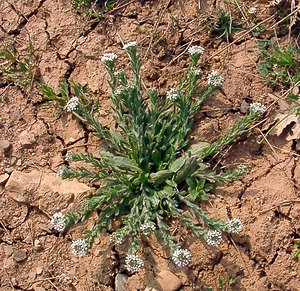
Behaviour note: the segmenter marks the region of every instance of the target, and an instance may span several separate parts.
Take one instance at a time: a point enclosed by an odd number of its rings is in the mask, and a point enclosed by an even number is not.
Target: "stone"
[[[30,133],[26,130],[22,131],[19,135],[19,140],[20,144],[24,147],[28,147],[32,146],[33,143],[35,143],[35,137],[33,133]]]
[[[5,156],[7,155],[12,145],[8,140],[0,140],[0,152],[3,152]]]
[[[10,174],[14,171],[14,167],[13,166],[9,166],[11,167],[8,167],[4,169],[5,173]]]
[[[0,176],[0,185],[4,185],[7,181],[9,179],[9,175],[6,173],[1,175]]]
[[[12,255],[13,254],[13,250],[12,246],[8,245],[4,245],[3,247],[3,251],[4,251],[6,257],[8,257]]]
[[[14,252],[13,255],[13,259],[17,262],[21,262],[27,259],[27,255],[25,251],[23,250],[18,250]]]
[[[77,198],[87,195],[92,190],[86,184],[74,181],[63,180],[54,173],[44,173],[38,170],[34,170],[27,173],[16,170],[15,169],[10,176],[5,186],[5,188],[12,199],[18,202],[24,203],[39,207],[41,209],[45,209],[55,212],[58,204],[61,208],[65,208]],[[55,193],[59,193],[59,196],[55,196]],[[55,205],[53,202],[55,197]]]
[[[158,290],[152,287],[146,287],[144,291],[158,291]]]
[[[116,275],[115,280],[115,290],[118,291],[126,291],[126,282],[128,278],[128,276],[124,274],[120,274],[120,273]]]
[[[41,275],[43,271],[43,268],[41,267],[37,267],[36,269],[36,273],[37,275]]]
[[[174,274],[171,271],[167,270],[162,270],[157,276],[156,278],[157,282],[160,286],[162,291],[174,291],[179,290],[179,289],[182,285],[182,283],[180,279]]]

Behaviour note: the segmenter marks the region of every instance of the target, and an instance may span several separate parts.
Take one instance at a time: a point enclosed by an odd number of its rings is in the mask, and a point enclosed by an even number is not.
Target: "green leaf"
[[[196,143],[191,145],[188,149],[188,150],[191,154],[193,156],[200,156],[202,152],[203,148],[204,149],[211,145],[207,142],[198,142]]]
[[[179,158],[172,163],[169,167],[169,170],[174,173],[176,173],[182,168],[185,163],[185,158],[183,157],[181,157]]]
[[[223,290],[225,286],[223,280],[221,276],[219,276],[218,281],[220,288]]]

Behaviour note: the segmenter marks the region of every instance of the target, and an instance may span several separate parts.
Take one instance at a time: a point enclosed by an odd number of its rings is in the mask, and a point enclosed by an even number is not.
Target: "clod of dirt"
[[[21,132],[19,136],[19,140],[20,144],[24,147],[30,147],[34,142],[35,144],[35,137],[33,133],[30,133],[26,130],[25,130]]]
[[[3,250],[4,252],[6,257],[8,257],[12,255],[13,253],[13,247],[9,245],[5,245],[3,246]]]
[[[6,140],[0,140],[0,153],[3,153],[1,154],[7,156],[12,145],[10,141]]]
[[[12,167],[8,167],[4,169],[4,172],[8,174],[10,174],[14,171],[14,167],[10,166]]]
[[[9,178],[9,176],[6,172],[5,174],[0,175],[0,185],[4,185]]]
[[[174,291],[179,290],[179,289],[182,285],[182,281],[174,274],[168,270],[162,270],[158,275],[156,279],[162,290],[163,291]]]
[[[60,208],[66,208],[79,196],[84,195],[90,191],[90,188],[85,184],[74,181],[67,181],[62,179],[54,174],[48,173],[43,173],[37,170],[27,173],[15,170],[11,175],[6,185],[6,188],[11,198],[18,202],[29,204],[48,211],[54,212],[57,211],[57,205],[60,205]]]
[[[27,259],[27,255],[25,251],[21,250],[17,250],[19,251],[15,251],[13,254],[13,259],[17,262],[21,262]]]
[[[97,279],[99,283],[103,285],[110,286],[113,284],[115,271],[116,271],[115,266],[116,268],[116,262],[109,258],[106,258],[108,259],[102,261],[99,266],[96,275]],[[121,282],[121,278],[119,278],[119,284],[120,288],[122,286]],[[124,289],[118,289],[121,290],[126,290]],[[117,282],[117,277],[116,280]]]
[[[115,280],[115,290],[118,291],[126,291],[126,283],[128,276],[124,274],[120,274],[120,273],[116,275]]]

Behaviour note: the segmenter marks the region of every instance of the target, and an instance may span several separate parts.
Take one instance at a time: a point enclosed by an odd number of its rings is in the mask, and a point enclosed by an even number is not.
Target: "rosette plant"
[[[95,236],[101,234],[104,228],[111,233],[111,239],[115,244],[128,243],[128,255],[126,259],[126,266],[129,272],[137,272],[144,264],[138,254],[142,246],[142,237],[153,235],[167,247],[176,266],[185,267],[190,263],[191,255],[187,249],[183,249],[170,231],[170,226],[175,219],[179,220],[184,228],[188,229],[197,236],[203,237],[212,245],[218,245],[222,232],[237,233],[242,227],[239,219],[221,221],[217,218],[210,218],[202,205],[203,201],[210,199],[206,193],[212,189],[214,182],[224,183],[242,176],[246,169],[241,165],[231,172],[217,173],[210,169],[206,158],[219,152],[239,135],[244,134],[251,123],[261,116],[265,109],[263,105],[255,104],[250,107],[250,112],[217,141],[211,144],[207,141],[189,145],[189,139],[194,117],[205,100],[219,90],[223,79],[215,70],[207,78],[207,85],[202,89],[197,86],[202,73],[197,66],[204,49],[198,46],[193,46],[188,50],[191,57],[191,63],[178,87],[170,89],[165,97],[160,95],[156,89],[144,89],[140,73],[141,64],[135,41],[123,46],[130,58],[133,75],[129,78],[124,71],[117,70],[117,57],[114,53],[106,54],[101,58],[110,77],[109,82],[111,90],[112,109],[116,124],[116,128],[105,128],[96,117],[95,113],[77,99],[78,103],[75,107],[73,99],[72,105],[75,115],[92,129],[99,138],[106,141],[108,147],[99,149],[99,155],[88,154],[68,153],[68,159],[72,161],[83,161],[94,167],[93,171],[83,168],[65,168],[61,173],[62,179],[87,178],[100,181],[100,188],[84,202],[82,209],[65,215],[67,219],[61,218],[66,224],[86,220],[94,213],[98,213],[98,219],[93,228],[85,232],[85,243],[90,247]],[[112,225],[119,225],[117,229]]]

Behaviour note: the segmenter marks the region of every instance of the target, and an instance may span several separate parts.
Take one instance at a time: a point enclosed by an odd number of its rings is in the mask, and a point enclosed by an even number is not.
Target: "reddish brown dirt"
[[[225,78],[224,94],[219,93],[205,103],[197,118],[191,139],[212,141],[225,131],[232,122],[244,117],[239,108],[243,102],[255,101],[269,104],[273,101],[267,96],[273,89],[263,84],[256,67],[258,59],[255,38],[250,34],[220,53],[227,44],[222,40],[212,37],[205,27],[203,12],[213,8],[212,1],[200,1],[202,8],[199,12],[197,1],[164,0],[158,1],[120,1],[119,7],[103,16],[98,22],[92,22],[74,12],[68,1],[52,0],[5,0],[0,3],[0,38],[2,46],[14,41],[19,54],[26,54],[28,43],[32,43],[38,58],[36,66],[40,82],[56,87],[63,78],[72,79],[89,87],[92,96],[98,99],[104,112],[109,109],[107,76],[99,58],[104,52],[118,52],[120,65],[127,64],[126,54],[121,51],[122,42],[137,40],[144,65],[142,69],[146,85],[157,87],[164,92],[175,84],[178,76],[188,64],[187,54],[181,54],[189,43],[200,44],[206,48],[203,67],[205,74],[212,69],[220,71]],[[12,148],[0,158],[0,176],[8,167],[13,167],[14,173],[30,173],[34,176],[23,176],[14,190],[9,185],[0,189],[0,260],[2,267],[0,271],[0,290],[115,290],[115,274],[124,272],[125,247],[112,249],[107,235],[98,238],[88,256],[83,258],[74,258],[69,247],[70,241],[80,237],[89,223],[73,227],[64,236],[57,236],[48,221],[54,211],[74,208],[82,191],[67,188],[64,194],[56,192],[60,188],[55,173],[64,160],[67,147],[79,151],[94,151],[98,140],[83,130],[82,126],[69,115],[56,116],[54,105],[44,101],[36,89],[21,90],[13,85],[6,89],[6,96],[0,103],[0,137],[11,142]],[[212,205],[207,208],[216,217],[226,219],[229,213],[243,221],[244,228],[241,234],[226,237],[219,248],[210,248],[201,240],[188,235],[183,244],[188,247],[193,255],[189,268],[182,270],[175,267],[164,250],[153,239],[144,249],[145,267],[140,273],[128,277],[126,290],[145,290],[146,286],[166,291],[174,282],[173,274],[183,290],[204,290],[211,285],[217,291],[217,280],[220,275],[224,280],[230,276],[235,277],[235,283],[229,290],[259,290],[300,291],[299,261],[293,259],[295,233],[300,226],[300,206],[299,201],[300,169],[294,140],[287,142],[283,136],[269,137],[268,142],[257,143],[261,138],[259,130],[255,129],[252,134],[236,142],[218,161],[221,167],[230,163],[245,163],[249,165],[249,173],[240,181],[216,188],[212,194]],[[262,20],[270,16],[267,1],[256,1],[258,19]],[[101,120],[107,126],[114,125],[111,116],[102,113]],[[50,177],[44,184],[40,183],[39,172]],[[251,1],[240,1],[245,9],[251,7]],[[22,145],[22,136],[29,139],[27,146]],[[267,117],[273,115],[274,105],[268,112]]]

